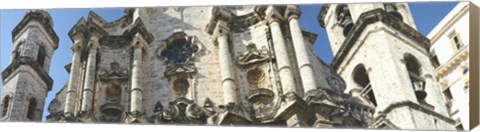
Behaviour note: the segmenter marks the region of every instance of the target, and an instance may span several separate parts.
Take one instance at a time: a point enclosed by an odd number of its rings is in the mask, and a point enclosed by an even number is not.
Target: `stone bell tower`
[[[417,31],[409,7],[406,3],[372,3],[370,4],[340,4],[324,5],[318,17],[320,24],[327,32],[333,52],[335,55],[332,65],[336,72],[344,78],[347,84],[347,91],[364,102],[375,107],[374,122],[368,127],[375,128],[423,129],[454,129],[452,123],[454,122],[448,117],[446,109],[439,90],[437,81],[434,77],[434,69],[429,59],[428,53],[429,45],[429,40]]]
[[[12,32],[13,43],[14,45],[10,64],[2,73],[2,79],[4,86],[1,94],[0,113],[0,121],[40,121],[42,118],[43,110],[47,94],[52,88],[53,81],[48,74],[50,68],[50,64],[53,53],[57,48],[59,39],[53,29],[53,23],[51,17],[46,11],[40,10],[27,11],[25,16]]]

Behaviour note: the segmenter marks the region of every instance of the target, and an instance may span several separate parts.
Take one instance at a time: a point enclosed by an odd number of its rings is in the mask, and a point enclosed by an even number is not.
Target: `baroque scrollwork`
[[[108,71],[106,71],[100,74],[100,80],[104,81],[117,80],[124,80],[128,79],[128,71],[126,70],[122,70],[120,67],[119,63],[117,61],[113,61],[110,65],[110,70]]]
[[[161,58],[166,58],[166,69],[164,75],[170,79],[172,77],[189,77],[193,76],[196,72],[196,68],[193,62],[196,54],[200,49],[200,45],[199,47],[197,40],[192,36],[188,36],[182,32],[176,32],[168,39],[164,41],[164,46],[160,47],[157,55]]]
[[[237,61],[238,65],[242,66],[246,66],[252,64],[269,60],[272,58],[269,54],[269,51],[264,47],[261,49],[257,49],[256,45],[253,43],[249,43],[247,46],[247,52],[246,52],[241,55],[237,57]]]
[[[159,101],[157,103],[154,110],[154,115],[155,116],[151,117],[152,122],[159,123],[169,123],[192,124],[206,124],[209,117],[216,114],[215,113],[219,110],[213,106],[213,104],[208,98],[205,102],[204,106],[202,107],[195,103],[191,100],[181,97],[169,103],[168,107],[165,110]]]

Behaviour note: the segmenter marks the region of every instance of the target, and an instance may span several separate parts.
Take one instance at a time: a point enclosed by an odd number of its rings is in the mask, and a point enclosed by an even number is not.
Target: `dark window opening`
[[[45,50],[43,46],[40,46],[37,56],[37,63],[41,66],[43,67],[44,65],[45,58],[46,54]]]
[[[460,49],[462,46],[457,36],[454,36],[453,39],[457,49]]]
[[[194,53],[198,51],[198,47],[195,46],[190,44],[186,39],[180,39],[173,41],[173,43],[167,46],[166,50],[162,51],[161,55],[166,57],[167,58],[169,63],[174,64],[182,64],[187,62],[193,57]]]
[[[453,100],[451,99],[453,99],[452,95],[450,91],[450,88],[445,89],[443,92],[442,92],[445,98],[446,103],[448,111],[450,112],[452,110],[453,104],[452,105]]]
[[[448,101],[452,100],[453,98],[449,88],[445,89],[447,90],[443,90],[445,91],[443,92],[445,97],[445,100]]]
[[[34,120],[35,116],[36,106],[37,108],[37,103],[35,99],[33,98],[31,98],[28,106],[27,117],[28,119],[33,120]]]
[[[361,65],[356,66],[354,70],[353,77],[354,82],[361,87],[362,87],[361,96],[367,99],[375,106],[377,106],[377,103],[375,98],[373,89],[372,89],[368,74],[364,66],[365,65],[359,64]]]
[[[456,119],[458,120],[455,120],[455,128],[458,130],[464,130],[463,127],[462,123],[461,123],[460,119]]]
[[[401,20],[403,20],[403,16],[398,12],[397,7],[393,4],[384,4],[385,11],[391,14],[397,18]]]
[[[449,37],[454,46],[455,46],[456,50],[458,50],[462,48],[463,46],[463,44],[457,32],[455,31],[451,31],[453,32],[449,34]]]
[[[457,130],[462,130],[463,132],[463,126],[464,125],[460,124],[455,127]]]
[[[337,20],[340,25],[344,28],[343,31],[343,35],[346,37],[350,31],[354,24],[353,25],[353,20],[350,13],[348,6],[345,4],[341,4],[337,6],[336,10]]]
[[[425,81],[421,76],[421,66],[417,59],[413,56],[409,54],[408,54],[406,55],[405,55],[404,59],[406,63],[406,66],[413,89],[414,89],[417,100],[422,101],[424,100],[427,95],[426,96],[425,87]]]
[[[433,50],[430,54],[430,59],[434,68],[436,68],[440,66],[440,64],[437,56],[435,52]]]
[[[5,117],[7,114],[9,106],[10,100],[10,96],[6,96],[3,100],[2,105],[3,103],[2,109],[3,107],[2,113],[2,117]]]

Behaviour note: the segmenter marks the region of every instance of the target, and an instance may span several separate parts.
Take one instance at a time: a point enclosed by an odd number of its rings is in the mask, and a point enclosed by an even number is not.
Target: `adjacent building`
[[[469,129],[469,88],[470,90],[469,81],[469,51],[470,37],[469,33],[470,29],[469,24],[469,9],[470,7],[469,2],[460,2],[457,6],[453,8],[427,36],[431,42],[429,52],[430,58],[435,69],[435,75],[440,84],[439,91],[440,89],[447,106],[448,111],[448,115],[454,119],[456,128],[465,130]]]

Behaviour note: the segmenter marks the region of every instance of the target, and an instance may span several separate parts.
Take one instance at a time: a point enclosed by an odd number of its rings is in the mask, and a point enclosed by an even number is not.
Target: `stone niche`
[[[130,97],[130,84],[131,60],[133,53],[131,46],[131,38],[123,36],[104,36],[99,39],[99,47],[97,63],[97,79],[95,86],[94,102],[95,118],[101,122],[121,123],[125,117],[125,113],[128,109]]]
[[[104,122],[121,122],[123,118],[124,109],[125,103],[121,103],[128,97],[126,93],[127,93],[129,78],[126,70],[122,69],[117,61],[110,62],[110,69],[107,71],[100,74],[101,86],[100,91],[101,91],[100,95],[106,95],[101,99],[103,100],[100,107],[100,111],[103,116],[99,119]]]
[[[269,75],[268,73],[269,69],[269,65],[272,58],[269,52],[266,48],[257,48],[257,45],[253,43],[249,43],[246,47],[247,51],[236,57],[238,67],[241,69],[241,75],[239,79],[244,80],[248,84],[243,86],[248,88],[248,92],[246,98],[255,112],[256,118],[262,120],[262,118],[268,118],[267,115],[271,114],[272,110],[275,106],[273,102],[275,93],[272,91],[272,87],[269,82]]]

